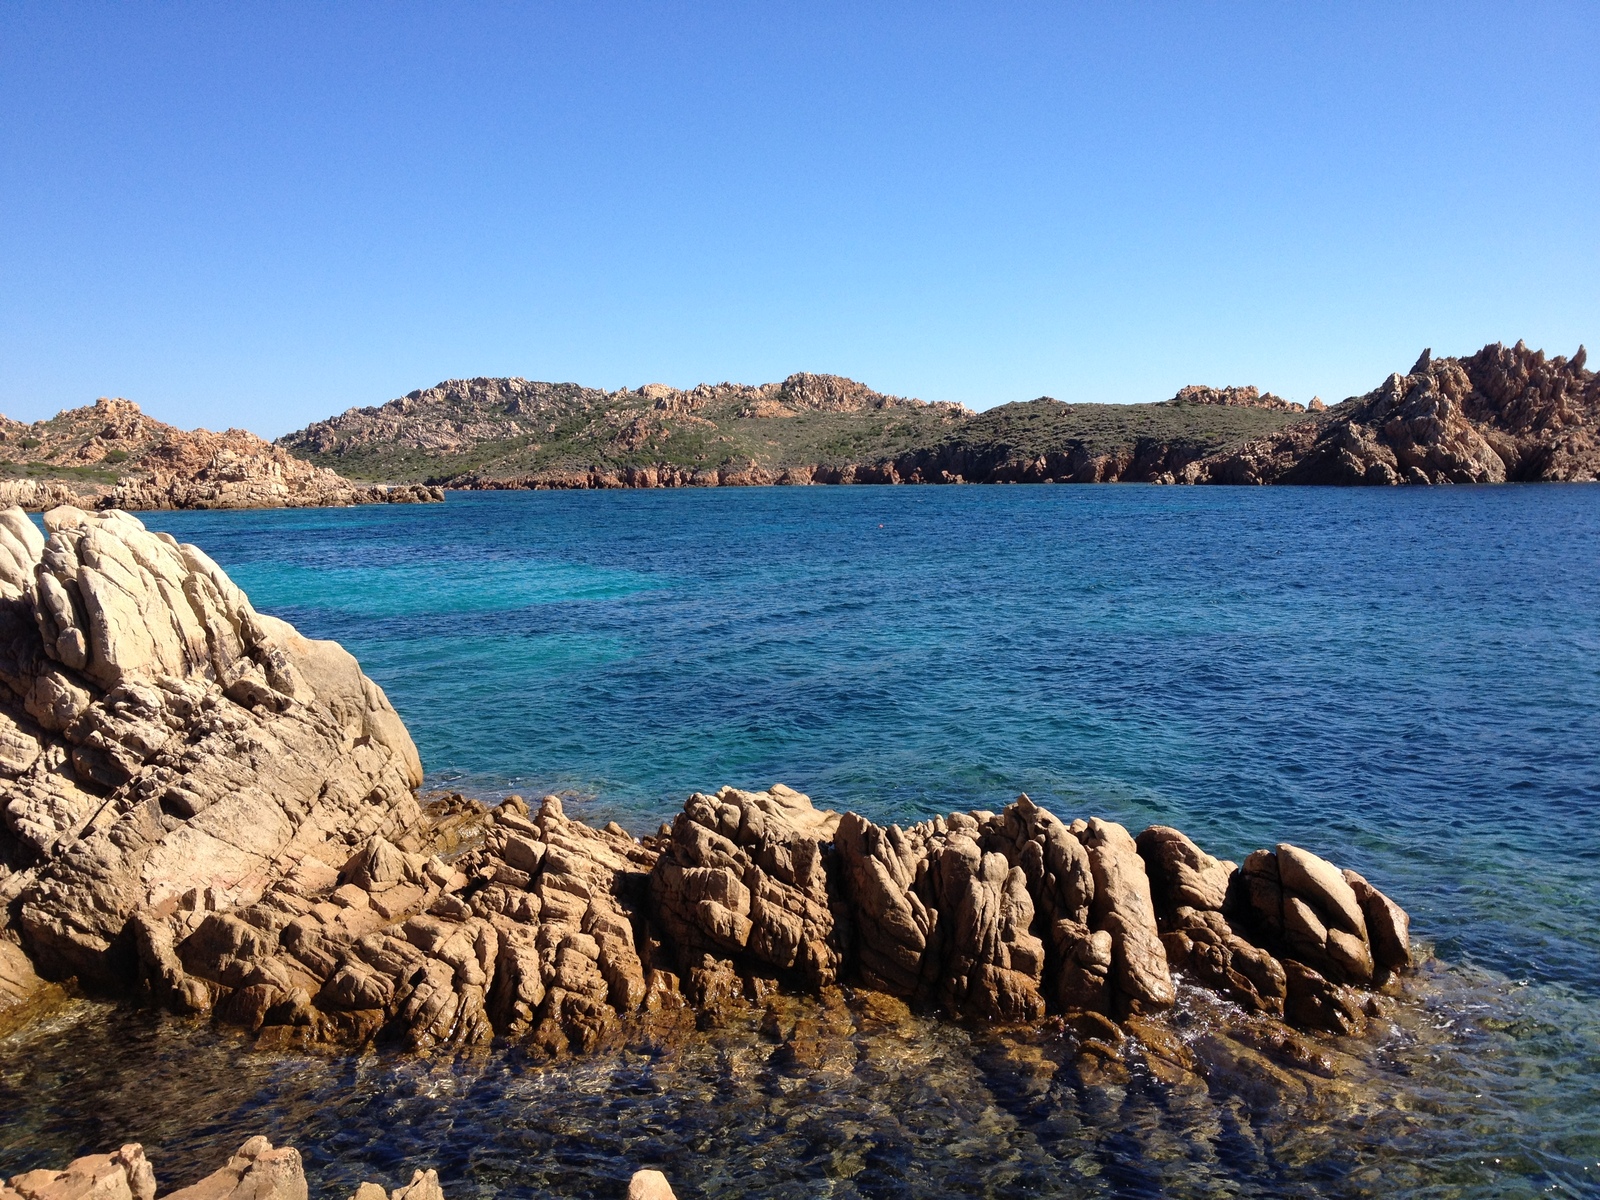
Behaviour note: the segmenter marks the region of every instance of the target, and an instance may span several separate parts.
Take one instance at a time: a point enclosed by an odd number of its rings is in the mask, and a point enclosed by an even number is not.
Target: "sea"
[[[301,1148],[315,1195],[346,1196],[362,1177],[402,1184],[413,1167],[438,1167],[447,1196],[620,1197],[634,1166],[660,1167],[682,1197],[1095,1196],[1600,1197],[1600,488],[1577,485],[1363,489],[1017,485],[450,493],[446,503],[349,509],[144,513],[145,524],[203,547],[265,611],[346,646],[385,690],[419,745],[429,787],[484,797],[561,795],[570,816],[652,832],[697,791],[787,783],[825,806],[902,824],[947,812],[999,808],[1023,792],[1061,816],[1177,825],[1218,858],[1290,841],[1359,871],[1408,909],[1425,960],[1391,1042],[1373,1050],[1385,1082],[1357,1108],[1307,1121],[1231,1094],[1176,1100],[1152,1079],[1091,1087],[1060,1063],[1027,1069],[987,1031],[927,1021],[890,1039],[853,1034],[854,1059],[808,1072],[730,1036],[544,1066],[508,1049],[456,1059],[267,1054],[229,1030],[82,1000],[0,1046],[0,1176],[129,1141],[145,1141],[161,1178],[190,1183],[256,1131]]]

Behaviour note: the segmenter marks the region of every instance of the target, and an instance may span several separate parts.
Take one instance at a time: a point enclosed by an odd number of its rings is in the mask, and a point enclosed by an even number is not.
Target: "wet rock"
[[[1363,1005],[1356,993],[1329,980],[1312,969],[1291,959],[1283,963],[1286,979],[1285,1015],[1293,1024],[1305,1029],[1319,1030],[1340,1035],[1358,1034],[1366,1028],[1366,1016]]]
[[[21,1026],[61,995],[60,990],[52,986],[38,976],[26,955],[19,946],[0,937],[0,1037]]]

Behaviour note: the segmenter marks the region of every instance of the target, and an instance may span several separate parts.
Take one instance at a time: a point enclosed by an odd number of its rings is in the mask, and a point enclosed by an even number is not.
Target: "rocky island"
[[[454,488],[601,488],[840,483],[1085,482],[1357,484],[1594,480],[1600,473],[1600,385],[1581,348],[1571,358],[1546,356],[1520,342],[1509,348],[1496,343],[1462,359],[1423,357],[1373,391],[1330,407],[1315,398],[1306,409],[1253,387],[1185,387],[1169,400],[1147,404],[1067,404],[1048,397],[974,413],[958,405],[888,396],[838,376],[798,374],[773,385],[705,384],[683,391],[657,384],[617,392],[516,379],[451,380],[375,407],[353,409],[279,439],[291,454],[356,478],[412,480]]]
[[[439,489],[410,483],[397,486],[354,483],[333,471],[302,461],[247,431],[181,430],[148,417],[130,400],[102,398],[92,405],[61,412],[51,419],[27,424],[0,417],[0,502],[39,511],[65,504],[86,508],[116,508],[137,510],[266,508],[439,501],[443,496]]]

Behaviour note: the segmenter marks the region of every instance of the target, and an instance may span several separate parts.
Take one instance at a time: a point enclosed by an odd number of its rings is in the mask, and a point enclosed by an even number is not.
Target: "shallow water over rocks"
[[[219,1150],[258,1132],[300,1148],[317,1195],[346,1196],[362,1178],[405,1178],[413,1168],[437,1167],[449,1196],[577,1197],[621,1195],[635,1167],[661,1167],[682,1197],[1101,1196],[1586,1196],[1596,1194],[1600,1045],[1550,1015],[1577,1016],[1578,999],[1545,988],[1542,993],[1430,961],[1361,1052],[1370,1069],[1329,1081],[1306,1075],[1287,1091],[1250,1055],[1201,1084],[1132,1049],[1127,1070],[1076,1054],[1072,1031],[974,1029],[918,1016],[870,992],[752,1006],[717,1029],[650,1038],[545,1065],[509,1049],[455,1058],[376,1053],[321,1058],[257,1051],[246,1036],[145,1010],[80,1000],[0,1047],[0,1169],[10,1174],[125,1140],[142,1141],[165,1187],[193,1182],[214,1167]],[[1221,1036],[1204,997],[1186,990],[1174,1025],[1191,1046]]]

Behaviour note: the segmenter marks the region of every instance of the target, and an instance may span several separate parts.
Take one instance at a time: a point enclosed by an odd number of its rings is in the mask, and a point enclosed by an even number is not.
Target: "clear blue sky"
[[[883,390],[983,407],[1044,394],[1075,400],[1161,400],[1187,382],[1254,383],[1301,401],[1364,392],[1427,346],[1446,354],[1519,337],[1563,354],[1600,335],[1600,4],[636,4],[29,4],[0,7],[0,412],[31,420],[109,393],[180,425],[241,425],[268,436],[452,376],[512,374],[602,386],[778,379],[797,369],[849,374]]]

